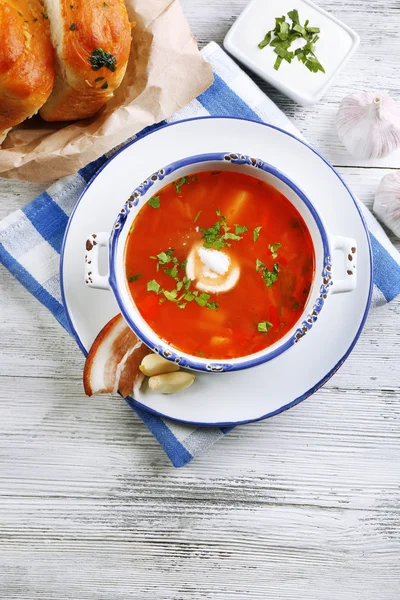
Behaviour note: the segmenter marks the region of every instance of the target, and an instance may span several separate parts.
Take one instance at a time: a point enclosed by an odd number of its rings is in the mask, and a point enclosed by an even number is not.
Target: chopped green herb
[[[241,226],[237,224],[235,224],[235,234],[238,235],[239,235],[248,231],[248,228],[245,226]]]
[[[299,18],[299,14],[297,10],[296,9],[292,9],[294,10],[288,12],[288,17],[292,20],[294,24],[298,24],[300,22]]]
[[[158,259],[159,263],[163,265],[168,263],[172,261],[171,255],[173,254],[174,250],[175,249],[170,249],[168,250],[160,253],[155,257],[149,257],[154,259]]]
[[[148,202],[149,205],[153,208],[158,209],[160,206],[160,197],[158,196],[153,196]]]
[[[267,287],[269,287],[274,283],[275,283],[278,277],[279,269],[279,263],[274,263],[273,270],[274,271],[270,271],[266,268],[264,269],[263,276],[264,281]]]
[[[175,302],[177,295],[177,290],[167,291],[169,290],[163,290],[163,293],[167,300],[174,302]]]
[[[258,273],[261,269],[265,269],[266,268],[264,263],[260,260],[257,257],[256,262],[256,272]]]
[[[109,5],[105,2],[103,2],[103,6],[108,9],[109,7]]]
[[[136,281],[141,277],[142,273],[140,273],[135,275],[134,275],[130,277],[128,277],[128,282],[134,282]]]
[[[263,333],[267,333],[273,326],[270,322],[266,321],[265,321],[257,324],[257,328],[259,332]]]
[[[172,269],[165,268],[164,271],[165,274],[172,277],[172,278],[176,278],[178,273],[178,270],[176,265],[174,265]]]
[[[310,71],[315,73],[319,71],[325,73],[325,71],[315,54],[315,45],[319,38],[316,34],[320,33],[320,27],[310,27],[308,19],[304,25],[301,25],[299,15],[297,10],[288,11],[288,16],[292,23],[288,23],[285,16],[275,18],[275,28],[267,32],[264,38],[257,46],[262,49],[269,45],[274,47],[274,52],[278,55],[275,61],[274,69],[278,70],[284,60],[290,64],[295,55],[298,60],[304,64]],[[307,42],[303,46],[298,48],[293,52],[290,51],[291,44],[295,41],[301,39]]]
[[[71,32],[72,31],[74,31],[78,28],[77,27],[75,23],[72,23],[70,27]]]
[[[101,89],[107,89],[108,87],[108,82],[104,82],[101,87]]]
[[[110,53],[106,51],[101,48],[98,48],[92,51],[90,56],[89,61],[92,67],[92,70],[96,71],[104,67],[108,69],[113,72],[115,72],[117,64],[116,58]]]
[[[279,272],[279,263],[274,263],[272,272],[269,270],[262,261],[257,258],[256,261],[256,271],[257,273],[261,272],[264,281],[267,287],[270,287],[277,280]]]
[[[238,241],[242,239],[243,238],[238,235],[233,233],[227,232],[223,234],[222,239],[224,240],[228,239]]]
[[[48,15],[46,13],[42,12],[41,13],[41,14],[43,18],[43,19],[48,20]]]
[[[199,296],[195,298],[195,301],[201,306],[206,306],[210,297],[210,295],[206,293],[202,292]]]
[[[176,192],[179,193],[181,192],[181,186],[188,182],[188,176],[183,176],[185,177],[180,178],[179,181],[174,183]]]
[[[177,305],[179,309],[184,309],[186,307],[187,303],[182,303],[178,302]]]
[[[106,78],[104,77],[98,77],[94,80],[95,82],[96,83],[102,81]]]
[[[161,287],[156,280],[152,280],[147,283],[147,291],[153,291],[157,293],[157,295],[160,291]]]
[[[201,209],[200,212],[199,210],[194,220],[194,222],[198,222],[197,221],[202,211]]]
[[[195,295],[191,292],[189,291],[184,295],[184,299],[189,302],[195,299]]]
[[[219,304],[216,302],[208,302],[206,306],[209,309],[217,309],[219,308]]]
[[[264,38],[258,45],[259,48],[262,49],[270,44],[272,35],[272,31],[268,31]]]
[[[181,269],[184,270],[186,269],[187,263],[187,259],[185,259],[181,264]]]
[[[253,234],[253,239],[255,243],[258,240],[260,231],[262,227],[263,226],[259,226],[255,228],[254,227]]]
[[[276,244],[268,245],[268,247],[271,252],[272,256],[274,259],[278,256],[277,252],[282,246],[282,244],[280,243],[274,243]]]
[[[283,59],[281,58],[283,57],[278,56],[276,59],[275,63],[274,64],[274,69],[277,70],[278,70],[281,64]]]

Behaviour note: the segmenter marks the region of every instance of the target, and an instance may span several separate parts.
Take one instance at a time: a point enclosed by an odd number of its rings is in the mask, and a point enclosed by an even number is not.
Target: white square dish
[[[358,34],[337,19],[308,0],[252,0],[238,18],[225,37],[224,46],[227,51],[254,72],[287,96],[304,106],[309,106],[319,101],[357,48],[360,42]],[[297,8],[302,25],[308,19],[311,26],[321,28],[316,49],[316,53],[326,72],[311,73],[299,60],[292,60],[291,64],[283,61],[278,71],[274,69],[276,55],[272,46],[268,46],[260,50],[258,45],[264,38],[267,32],[275,27],[275,18],[284,15]]]

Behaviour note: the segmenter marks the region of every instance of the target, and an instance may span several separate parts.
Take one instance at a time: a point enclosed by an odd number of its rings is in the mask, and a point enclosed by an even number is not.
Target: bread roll
[[[56,82],[50,98],[40,111],[40,115],[47,121],[61,121],[81,119],[90,117],[100,109],[113,95],[113,91],[120,85],[125,73],[130,50],[131,38],[131,27],[123,0],[44,0],[50,23],[52,41],[56,52]]]
[[[50,39],[49,25],[40,0],[0,0],[0,144],[9,129],[35,114],[48,98],[52,89],[54,81],[54,54]]]

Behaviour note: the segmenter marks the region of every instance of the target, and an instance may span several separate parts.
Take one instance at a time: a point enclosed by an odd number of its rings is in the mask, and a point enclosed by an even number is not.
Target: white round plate
[[[223,374],[199,374],[195,382],[188,390],[176,395],[157,395],[144,391],[136,401],[138,405],[162,416],[181,421],[213,426],[228,426],[266,418],[291,407],[313,393],[332,375],[348,356],[360,334],[368,311],[372,289],[372,258],[368,233],[355,201],[347,187],[332,167],[308,145],[289,134],[272,126],[252,121],[230,118],[209,117],[178,122],[159,129],[129,144],[117,153],[88,184],[71,216],[64,239],[61,262],[61,284],[64,303],[71,327],[82,350],[86,353],[99,331],[119,311],[111,292],[91,289],[84,284],[84,257],[86,240],[92,232],[110,231],[118,213],[133,189],[152,173],[169,163],[191,155],[214,152],[233,152],[255,156],[275,166],[295,182],[315,205],[331,233],[355,238],[357,242],[358,278],[356,290],[347,294],[330,295],[324,309],[324,315],[314,326],[311,334],[306,336],[290,350],[269,362],[249,370]]]

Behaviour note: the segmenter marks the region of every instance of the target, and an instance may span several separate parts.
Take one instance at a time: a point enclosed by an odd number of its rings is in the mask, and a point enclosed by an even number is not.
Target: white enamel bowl
[[[259,159],[232,152],[199,155],[185,158],[162,168],[145,179],[132,193],[119,212],[111,232],[97,232],[88,239],[85,257],[86,272],[85,281],[90,287],[111,290],[126,321],[139,338],[154,351],[185,368],[215,373],[239,370],[256,366],[275,358],[303,339],[305,335],[312,335],[312,329],[317,320],[325,318],[323,308],[330,294],[350,292],[356,288],[357,258],[355,239],[335,236],[328,232],[313,204],[296,184],[273,166]],[[166,185],[185,176],[204,171],[219,171],[234,171],[249,175],[271,185],[283,194],[296,209],[304,220],[312,238],[315,255],[315,272],[310,294],[302,314],[291,330],[274,344],[254,354],[231,359],[201,358],[180,351],[158,336],[141,315],[131,296],[125,273],[126,244],[132,225],[143,206]],[[99,252],[104,245],[109,251],[109,273],[104,275],[99,273]],[[340,276],[339,259],[346,263],[344,274]],[[344,256],[332,260],[335,250],[340,250]],[[175,318],[179,319],[180,313],[178,308]],[[268,248],[260,250],[263,256]],[[201,314],[206,318],[207,310]]]

